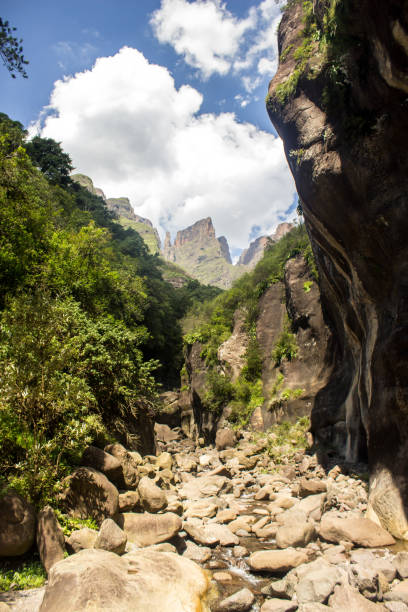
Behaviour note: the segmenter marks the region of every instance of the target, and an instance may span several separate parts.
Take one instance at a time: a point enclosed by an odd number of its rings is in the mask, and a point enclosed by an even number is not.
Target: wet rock
[[[141,547],[148,546],[169,540],[181,530],[182,526],[182,522],[180,517],[173,513],[168,512],[163,514],[153,514],[145,513],[141,514],[133,513],[124,513],[119,516],[118,524],[125,532],[129,541]]]
[[[93,548],[104,550],[115,553],[118,555],[122,555],[125,551],[127,541],[127,537],[123,530],[111,519],[105,519],[100,528],[99,532]]]
[[[34,541],[36,524],[36,517],[33,507],[20,496],[14,492],[10,492],[0,497],[0,557],[15,556],[22,555],[30,549]]]
[[[81,465],[93,468],[102,473],[114,484],[119,488],[123,486],[123,473],[121,464],[117,458],[101,449],[94,446],[88,446],[84,452],[81,461]]]
[[[248,550],[246,547],[239,545],[238,545],[233,548],[233,555],[235,558],[239,558],[246,557],[249,553],[248,554]]]
[[[287,549],[287,550],[258,551],[251,554],[247,562],[253,571],[265,571],[273,573],[282,573],[287,572],[297,566],[307,562],[307,557],[305,553],[299,551]]]
[[[279,527],[276,533],[276,543],[279,548],[300,547],[304,547],[316,537],[316,531],[313,524],[309,522],[301,522],[299,523],[291,523],[285,526]]]
[[[187,539],[186,544],[186,548],[182,555],[198,563],[203,563],[207,561],[211,558],[211,548],[203,546],[199,546],[193,542]]]
[[[57,519],[53,510],[50,506],[46,506],[39,512],[38,519],[36,541],[41,561],[47,573],[48,574],[53,565],[64,558],[65,546],[64,533]]]
[[[100,472],[92,468],[80,467],[64,481],[65,487],[64,491],[60,496],[60,500],[72,516],[83,519],[90,518],[94,518],[99,524],[106,518],[111,518],[117,515],[119,502],[119,493],[115,486]]]
[[[127,451],[121,444],[116,443],[106,446],[104,450],[115,457],[120,463],[122,467],[123,477],[123,484],[122,488],[131,490],[136,489],[139,481],[138,462],[131,452]]]
[[[164,509],[167,505],[167,499],[165,493],[155,484],[153,480],[147,477],[143,477],[140,481],[138,487],[138,491],[142,507],[147,511],[153,513],[159,512],[159,511]]]
[[[80,550],[93,548],[98,535],[98,531],[88,528],[82,528],[82,529],[73,531],[66,541],[67,547],[70,550],[75,553],[79,552]]]
[[[218,430],[216,434],[215,444],[218,451],[221,451],[231,447],[235,446],[236,442],[236,433],[232,430],[227,428],[223,428]]]
[[[387,612],[384,606],[372,602],[363,597],[357,590],[346,584],[335,586],[334,594],[329,599],[329,604],[330,608],[340,612],[350,611],[355,612],[378,612],[382,611]]]
[[[128,491],[119,494],[119,512],[127,512],[134,511],[139,506],[140,498],[138,491]]]
[[[148,610],[176,610],[180,612],[188,612],[200,606],[208,588],[208,580],[202,569],[190,560],[172,553],[145,550],[132,552],[121,557],[109,552],[94,549],[80,552],[55,565],[51,571],[40,612],[76,612],[80,610],[106,610],[112,612],[122,612],[127,609],[136,612],[144,612]]]
[[[351,518],[345,519],[329,514],[325,514],[322,519],[319,531],[321,537],[326,540],[337,543],[344,541],[352,542],[360,546],[371,547],[387,546],[395,543],[394,538],[380,526],[365,518]]]
[[[250,610],[255,599],[254,595],[248,588],[244,588],[225,599],[219,604],[217,608],[217,612],[246,612]]]

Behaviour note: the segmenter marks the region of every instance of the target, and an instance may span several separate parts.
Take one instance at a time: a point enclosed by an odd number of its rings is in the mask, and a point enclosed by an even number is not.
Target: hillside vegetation
[[[150,414],[156,409],[159,382],[169,386],[178,382],[182,358],[182,338],[179,320],[195,299],[214,295],[214,290],[189,281],[182,289],[175,289],[162,278],[162,261],[149,253],[141,237],[131,228],[124,229],[107,208],[103,199],[69,178],[72,167],[70,158],[54,140],[37,138],[28,143],[22,125],[0,114],[0,425],[2,432],[0,455],[1,485],[11,485],[37,504],[54,496],[56,483],[78,460],[87,444],[117,438],[135,449],[139,440],[130,426],[141,413]]]

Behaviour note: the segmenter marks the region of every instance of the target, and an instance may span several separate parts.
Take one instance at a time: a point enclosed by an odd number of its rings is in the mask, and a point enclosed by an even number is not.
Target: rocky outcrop
[[[0,557],[8,557],[21,555],[27,552],[31,547],[35,539],[36,527],[36,515],[33,507],[19,495],[13,491],[0,496]]]
[[[405,434],[408,426],[407,352],[408,332],[407,298],[408,284],[408,197],[408,159],[405,153],[408,128],[407,100],[408,86],[408,3],[402,0],[334,3],[329,15],[326,2],[315,0],[312,11],[305,17],[304,12],[311,3],[291,2],[284,14],[279,31],[280,67],[270,85],[267,105],[271,119],[284,142],[286,155],[294,177],[318,266],[323,308],[326,318],[334,332],[332,351],[334,366],[330,380],[318,394],[312,415],[312,428],[316,438],[341,450],[349,461],[368,457],[371,471],[370,518],[376,518],[397,537],[408,539],[408,442]],[[316,32],[326,31],[325,43],[319,45],[310,33],[313,26]],[[303,55],[297,51],[303,43]]]
[[[252,241],[247,249],[243,250],[238,261],[238,264],[245,265],[252,269],[263,256],[265,250],[268,245],[279,240],[295,226],[291,223],[284,222],[278,225],[274,233],[269,236],[261,236]]]
[[[211,218],[207,217],[178,232],[172,246],[169,232],[166,236],[163,252],[163,258],[180,266],[189,274],[204,284],[208,284],[224,288],[229,288],[234,280],[244,273],[245,269],[240,266],[232,266],[228,243],[224,236],[217,238]]]

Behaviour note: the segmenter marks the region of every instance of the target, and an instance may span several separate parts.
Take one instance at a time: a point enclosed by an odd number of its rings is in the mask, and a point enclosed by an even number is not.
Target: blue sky
[[[275,0],[141,0],[115,2],[111,0],[53,1],[3,0],[0,15],[16,27],[28,61],[28,79],[11,79],[5,69],[0,70],[1,111],[41,134],[58,140],[71,156],[76,169],[89,175],[108,197],[128,196],[137,213],[152,219],[162,233],[168,228],[172,233],[204,216],[212,216],[217,233],[226,235],[235,254],[257,235],[271,232],[278,222],[293,217],[294,188],[279,141],[266,114],[264,102],[268,83],[276,68],[276,30],[280,12]]]

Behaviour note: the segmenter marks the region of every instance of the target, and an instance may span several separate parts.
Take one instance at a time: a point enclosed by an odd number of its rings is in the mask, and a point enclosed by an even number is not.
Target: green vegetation
[[[21,74],[22,78],[27,78],[25,67],[29,62],[24,58],[22,44],[22,39],[18,39],[14,35],[16,28],[10,25],[8,21],[0,18],[0,57],[4,65],[9,72],[12,78],[16,78],[16,72]]]
[[[307,445],[306,434],[310,427],[310,421],[309,417],[305,416],[297,420],[295,424],[285,421],[275,425],[267,431],[267,451],[269,455],[275,463],[281,463],[287,458],[291,457],[298,451],[305,448]]]
[[[243,427],[248,423],[255,408],[262,405],[264,401],[261,378],[262,368],[262,360],[256,334],[256,324],[259,300],[267,289],[273,284],[283,280],[285,263],[291,258],[301,253],[308,262],[311,269],[315,266],[307,234],[304,226],[300,225],[284,236],[280,241],[269,246],[253,271],[238,279],[230,290],[223,292],[211,301],[198,302],[191,307],[186,317],[189,322],[196,321],[196,326],[190,324],[184,338],[184,342],[187,346],[199,341],[202,345],[201,356],[209,370],[207,377],[207,393],[205,399],[206,409],[219,413],[227,403],[231,408],[230,421],[238,427]],[[239,309],[244,316],[244,326],[248,335],[248,343],[245,355],[245,363],[238,380],[233,383],[228,372],[223,372],[218,359],[218,350],[221,344],[229,338],[233,330],[234,314]],[[283,358],[294,359],[298,348],[289,327],[276,350],[280,352],[279,364]],[[283,381],[278,374],[276,394]]]
[[[311,290],[312,284],[313,286],[313,281],[305,281],[303,285],[303,290],[304,288],[305,293],[309,293]]]
[[[0,565],[0,593],[11,589],[16,590],[29,589],[41,587],[45,583],[46,577],[46,573],[40,561],[27,561],[23,562],[19,561],[15,562],[2,562]],[[14,568],[9,566],[14,565]]]
[[[99,527],[97,523],[92,519],[80,519],[71,517],[57,509],[56,508],[55,513],[59,523],[63,530],[65,536],[68,537],[72,534],[73,531],[81,529],[86,527],[98,531]]]
[[[283,331],[278,339],[272,352],[272,357],[274,361],[276,366],[278,366],[285,360],[290,361],[296,358],[298,350],[296,341],[296,337],[291,331],[289,318],[287,317],[285,321]]]
[[[178,290],[163,280],[160,258],[150,255],[139,233],[121,226],[102,198],[69,178],[71,161],[55,141],[38,138],[26,144],[27,134],[19,123],[0,113],[0,426],[3,434],[0,452],[0,488],[12,486],[38,505],[54,501],[59,482],[78,461],[86,445],[116,439],[129,447],[136,446],[135,429],[140,413],[155,412],[160,382],[169,386],[178,384],[182,358],[182,340],[180,319],[195,300],[214,293],[194,282]]]
[[[304,150],[306,149],[298,149],[296,150],[291,150],[289,154],[290,157],[296,160],[296,164],[298,167],[301,163],[306,151]]]

